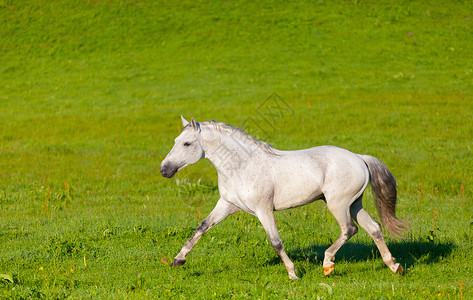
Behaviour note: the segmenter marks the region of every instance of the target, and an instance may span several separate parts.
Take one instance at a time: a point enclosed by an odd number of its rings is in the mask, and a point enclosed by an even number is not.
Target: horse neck
[[[239,169],[252,158],[256,151],[256,147],[254,143],[238,132],[220,132],[216,130],[211,130],[214,131],[203,134],[204,137],[201,142],[204,149],[205,157],[211,161],[218,173],[223,175],[230,174],[234,171]]]

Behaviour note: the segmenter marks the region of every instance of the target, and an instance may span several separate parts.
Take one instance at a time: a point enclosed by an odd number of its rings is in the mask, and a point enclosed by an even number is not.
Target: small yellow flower
[[[440,297],[441,296],[441,292],[440,294],[439,292],[437,296]]]
[[[44,269],[42,266],[38,269],[41,271],[45,270]]]
[[[71,267],[70,272],[73,273],[74,273],[74,271]]]

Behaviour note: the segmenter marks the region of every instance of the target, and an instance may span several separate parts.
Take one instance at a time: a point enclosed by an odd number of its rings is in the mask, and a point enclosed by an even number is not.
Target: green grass
[[[0,298],[220,298],[224,297],[249,298],[468,298],[473,297],[473,201],[473,65],[472,61],[473,5],[468,1],[305,1],[291,2],[213,1],[22,1],[0,0]],[[181,129],[179,115],[203,121],[213,119],[237,126],[247,121],[249,132],[280,149],[295,149],[330,144],[377,157],[388,165],[398,181],[398,216],[410,218],[412,228],[405,241],[386,238],[394,256],[405,266],[405,276],[391,274],[367,234],[362,231],[338,252],[334,275],[324,278],[322,271],[323,252],[339,235],[338,225],[322,202],[276,214],[281,236],[301,280],[289,281],[284,266],[273,250],[256,218],[238,212],[204,235],[181,268],[169,268],[169,263],[217,201],[216,172],[207,160],[184,170],[171,180],[160,177],[159,166]],[[271,126],[261,120],[258,108],[275,92],[290,106],[292,113],[277,117],[278,124]],[[375,216],[372,196],[366,192],[364,205]]]

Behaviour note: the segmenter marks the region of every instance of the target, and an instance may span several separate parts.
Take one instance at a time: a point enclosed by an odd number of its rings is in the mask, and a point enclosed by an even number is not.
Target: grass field
[[[473,297],[473,59],[473,5],[471,1],[221,1],[76,1],[24,1],[0,0],[0,298],[26,299],[231,298],[271,299],[276,298],[373,298],[444,298],[467,299]],[[295,149],[330,144],[377,157],[390,167],[398,182],[398,216],[410,219],[411,229],[405,241],[387,237],[389,248],[406,269],[403,277],[392,273],[383,263],[371,238],[362,230],[338,252],[334,274],[324,278],[322,270],[323,251],[338,237],[339,227],[322,202],[275,214],[287,254],[294,260],[300,281],[291,281],[257,219],[242,212],[229,217],[201,239],[181,268],[169,268],[170,262],[218,200],[215,170],[207,160],[187,168],[171,180],[160,177],[159,166],[182,128],[179,115],[202,121],[213,119],[237,126],[245,124],[248,132],[280,149]],[[282,99],[287,108],[270,125],[260,116],[275,99]],[[377,218],[371,193],[365,193],[364,206]]]

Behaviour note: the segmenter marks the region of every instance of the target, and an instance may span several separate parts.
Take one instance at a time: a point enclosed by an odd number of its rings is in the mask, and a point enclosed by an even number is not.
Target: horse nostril
[[[163,165],[161,168],[161,170],[160,170],[162,175],[165,175],[167,173],[168,167],[167,165]]]
[[[167,163],[161,166],[161,175],[164,177],[169,178],[173,177],[176,172],[177,172],[177,168],[174,167],[173,164]]]

